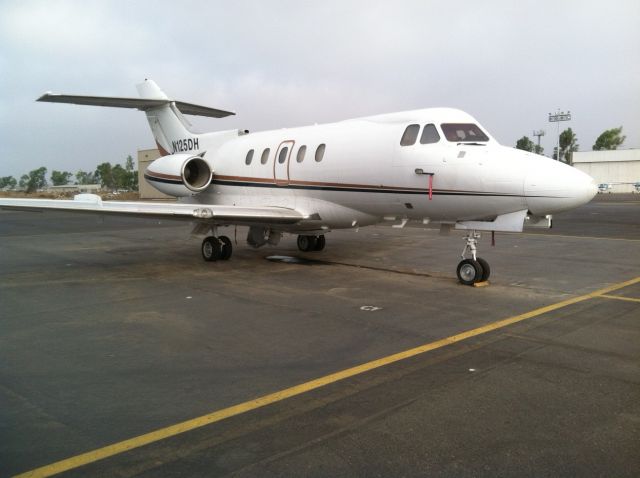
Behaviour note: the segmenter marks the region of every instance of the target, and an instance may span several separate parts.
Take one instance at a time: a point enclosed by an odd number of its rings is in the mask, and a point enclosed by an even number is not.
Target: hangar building
[[[595,179],[596,183],[601,184],[606,183],[611,185],[610,192],[617,193],[623,193],[636,192],[635,183],[640,183],[640,149],[629,149],[625,150],[611,150],[580,152],[573,152],[573,166],[588,174]]]
[[[149,164],[160,156],[159,150],[155,149],[138,150],[137,158],[138,168],[138,175],[139,195],[140,199],[174,199],[173,197],[165,194],[157,190],[148,184],[144,178],[144,172]]]

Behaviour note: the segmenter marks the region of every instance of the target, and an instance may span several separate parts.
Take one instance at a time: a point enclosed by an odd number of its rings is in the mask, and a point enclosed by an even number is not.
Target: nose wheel
[[[490,275],[490,267],[487,261],[477,256],[477,243],[481,236],[477,231],[471,231],[465,238],[466,243],[462,253],[462,261],[458,264],[457,271],[457,276],[460,282],[465,285],[473,285],[480,282],[484,282],[488,280]],[[466,258],[467,254],[472,257]]]

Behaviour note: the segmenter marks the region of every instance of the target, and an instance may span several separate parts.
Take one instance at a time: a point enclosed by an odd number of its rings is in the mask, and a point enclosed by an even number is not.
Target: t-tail
[[[77,95],[66,95],[47,93],[40,97],[37,101],[99,106],[129,108],[135,108],[145,112],[159,150],[162,156],[177,153],[199,153],[201,146],[200,135],[191,131],[190,124],[182,114],[187,114],[219,118],[236,114],[232,112],[170,99],[158,86],[153,80],[148,79],[136,86],[141,98],[85,96]]]

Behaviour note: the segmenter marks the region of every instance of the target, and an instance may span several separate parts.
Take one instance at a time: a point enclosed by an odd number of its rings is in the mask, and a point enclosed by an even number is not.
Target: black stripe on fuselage
[[[149,181],[175,185],[183,185],[182,181],[178,180],[174,180],[162,178],[159,178],[145,174],[144,173],[144,178]]]

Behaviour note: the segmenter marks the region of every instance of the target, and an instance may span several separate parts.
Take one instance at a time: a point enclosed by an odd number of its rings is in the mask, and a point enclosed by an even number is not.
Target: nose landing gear
[[[465,285],[472,285],[479,282],[487,281],[490,275],[490,267],[486,260],[477,257],[477,243],[481,236],[481,234],[472,229],[465,238],[466,243],[461,256],[463,260],[458,264],[457,271],[457,276],[460,282]],[[467,253],[471,254],[471,258],[466,258]]]

